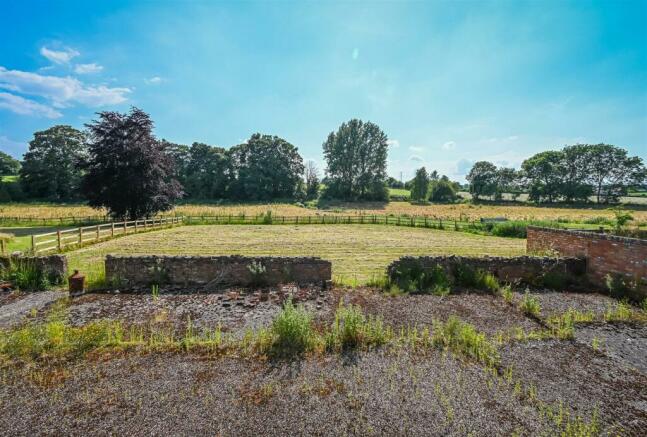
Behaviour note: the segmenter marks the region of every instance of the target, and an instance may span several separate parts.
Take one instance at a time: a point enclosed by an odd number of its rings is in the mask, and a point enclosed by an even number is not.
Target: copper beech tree
[[[171,209],[175,201],[183,195],[182,187],[175,177],[174,160],[165,150],[166,144],[157,140],[153,134],[153,123],[148,114],[137,108],[133,108],[126,114],[115,112],[100,112],[98,119],[86,125],[88,133],[88,157],[83,166],[85,172],[82,182],[82,190],[90,206],[98,208],[105,207],[112,217],[133,219],[153,216],[159,212]]]

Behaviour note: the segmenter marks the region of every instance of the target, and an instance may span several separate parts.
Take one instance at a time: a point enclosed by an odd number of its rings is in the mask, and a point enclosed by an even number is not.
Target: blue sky
[[[152,114],[158,137],[186,144],[198,141],[229,148],[257,132],[279,135],[296,145],[305,159],[314,159],[323,170],[321,143],[343,121],[356,117],[378,123],[390,138],[389,173],[409,178],[422,165],[461,180],[473,161],[484,159],[513,167],[535,152],[578,142],[611,142],[647,159],[647,1],[582,2],[514,1],[480,2],[187,2],[154,1],[39,2],[0,0],[0,149],[18,157],[23,154],[34,131],[56,124],[69,124],[80,128],[102,110],[126,111],[133,104]]]

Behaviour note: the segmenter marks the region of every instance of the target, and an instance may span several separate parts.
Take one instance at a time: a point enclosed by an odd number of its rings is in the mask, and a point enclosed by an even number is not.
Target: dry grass
[[[69,264],[71,269],[79,269],[93,277],[101,276],[102,260],[106,254],[125,255],[144,254],[221,255],[234,254],[264,256],[317,256],[332,261],[334,278],[347,282],[364,282],[374,276],[383,274],[388,263],[404,255],[430,255],[449,254],[481,256],[487,255],[496,256],[519,255],[525,253],[525,240],[491,237],[458,232],[376,225],[280,225],[266,226],[213,225],[209,226],[186,226],[173,229],[130,236],[90,246],[69,253]]]
[[[482,205],[460,204],[425,205],[413,205],[407,202],[393,202],[387,203],[367,202],[365,203],[333,203],[325,209],[310,209],[286,203],[211,205],[203,204],[178,205],[171,213],[194,216],[209,215],[237,215],[244,214],[250,216],[260,215],[271,209],[274,215],[299,216],[306,216],[322,214],[365,214],[424,215],[455,219],[463,218],[478,219],[485,217],[505,217],[516,220],[526,219],[531,220],[549,220],[566,219],[572,221],[580,221],[597,217],[614,218],[613,212],[605,208],[592,206],[575,208],[563,207],[546,207],[515,205]],[[97,210],[84,205],[54,204],[18,204],[0,204],[0,217],[28,217],[46,219],[65,217],[79,217],[104,215],[106,210]],[[634,220],[642,222],[647,221],[647,210],[633,211]]]

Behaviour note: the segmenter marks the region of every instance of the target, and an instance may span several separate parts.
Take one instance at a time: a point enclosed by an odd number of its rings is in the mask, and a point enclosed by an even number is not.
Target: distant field
[[[400,196],[404,198],[410,198],[410,190],[404,189],[389,188],[389,195],[392,196]]]
[[[475,220],[484,217],[506,217],[510,219],[556,220],[561,219],[576,221],[590,220],[601,217],[610,219],[614,217],[613,212],[606,207],[591,206],[578,208],[549,206],[503,205],[442,204],[436,205],[412,205],[408,202],[365,202],[361,203],[333,202],[325,209],[312,209],[284,203],[264,204],[234,204],[220,205],[198,204],[178,205],[171,213],[196,216],[205,215],[258,215],[270,210],[276,215],[301,216],[328,214],[365,214],[424,215],[455,219],[466,218]],[[0,204],[0,217],[11,217],[15,216],[39,218],[48,218],[93,216],[106,214],[104,210],[96,210],[84,205],[46,204],[23,204]],[[647,222],[647,208],[633,211],[634,218],[641,222]]]
[[[265,256],[318,256],[333,262],[333,274],[338,280],[363,282],[375,275],[382,274],[389,263],[403,255],[424,255],[447,254],[482,256],[486,255],[495,256],[517,255],[525,253],[525,240],[482,236],[458,232],[376,225],[355,225],[253,226],[224,225],[220,226],[187,226],[156,232],[145,233],[112,240],[68,253],[70,269],[78,269],[92,277],[97,277],[102,269],[102,259],[107,254],[131,255],[136,254],[226,255],[231,254]]]

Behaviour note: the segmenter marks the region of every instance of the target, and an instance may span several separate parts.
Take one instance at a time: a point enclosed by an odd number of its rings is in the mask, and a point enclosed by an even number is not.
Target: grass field
[[[325,209],[312,209],[285,203],[263,204],[235,204],[219,205],[197,204],[178,205],[173,212],[178,214],[195,216],[206,215],[258,215],[270,210],[276,215],[301,216],[324,214],[365,214],[424,215],[455,219],[466,218],[477,220],[483,217],[506,217],[510,219],[583,221],[602,217],[611,219],[615,214],[606,207],[589,206],[585,207],[527,206],[523,205],[451,204],[425,205],[413,205],[408,202],[392,202],[388,203],[376,202],[350,203],[336,202],[327,205]],[[96,210],[84,205],[15,203],[17,204],[0,204],[0,217],[30,217],[43,219],[76,216],[76,217],[102,215],[106,212],[102,210]],[[640,208],[632,212],[636,221],[647,222],[647,208]]]
[[[102,261],[105,254],[124,255],[146,254],[219,255],[236,254],[262,256],[317,256],[333,262],[333,274],[336,280],[346,283],[361,283],[383,273],[390,262],[404,255],[427,255],[448,254],[482,256],[486,255],[495,256],[517,255],[525,253],[525,240],[482,236],[458,232],[376,225],[356,225],[252,226],[226,225],[220,226],[188,226],[119,238],[68,253],[70,269],[79,269],[87,275],[90,280],[101,276],[103,265]]]

